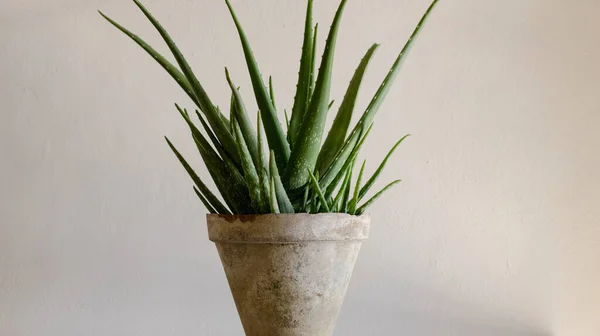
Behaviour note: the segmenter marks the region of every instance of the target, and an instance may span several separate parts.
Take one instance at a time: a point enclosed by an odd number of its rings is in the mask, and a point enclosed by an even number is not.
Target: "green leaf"
[[[233,135],[233,121],[235,118],[235,107],[236,103],[235,100],[234,93],[233,90],[231,95],[230,102],[230,109],[229,120],[228,124],[230,129],[230,131]],[[237,89],[238,89],[239,92],[239,86]]]
[[[371,123],[375,115],[388,93],[390,88],[400,69],[403,62],[406,58],[412,48],[414,42],[421,31],[427,18],[439,0],[433,0],[431,4],[423,15],[396,59],[389,72],[370,103],[362,118],[361,117],[362,128]]]
[[[311,189],[310,186],[311,185],[307,183],[304,188],[304,193],[303,197],[302,208],[300,212],[306,212],[306,213],[310,212],[308,208],[309,193]]]
[[[228,159],[223,160],[214,150],[198,129],[189,118],[188,115],[179,110],[181,115],[189,126],[193,138],[196,144],[204,162],[219,191],[227,204],[232,211],[237,214],[251,213],[251,209],[248,205],[249,194],[243,177],[235,166],[229,163]]]
[[[167,60],[159,53],[138,36],[125,28],[110,18],[100,11],[98,11],[101,16],[122,32],[129,37],[142,48],[163,67],[188,95],[196,103],[196,98],[190,85],[183,73],[176,67]]]
[[[198,190],[194,185],[193,187],[194,191],[198,197],[204,205],[209,212],[209,213],[214,214],[218,213],[216,211],[207,200]]]
[[[233,169],[230,165],[220,159],[209,146],[208,142],[199,134],[193,133],[192,135],[198,149],[214,182],[225,201],[234,214],[250,214],[254,212],[248,201],[250,197],[244,178],[237,169]]]
[[[166,136],[165,139],[169,146],[176,156],[184,168],[188,173],[196,185],[202,192],[206,197],[208,201],[217,212],[221,214],[230,214],[230,212],[208,188],[194,171],[188,163],[170,141]]]
[[[351,120],[358,94],[364,75],[372,57],[379,46],[378,44],[373,44],[366,53],[362,59],[353,76],[347,89],[343,100],[326,139],[320,151],[317,163],[317,170],[322,171],[331,164],[336,154],[343,145]]]
[[[364,160],[360,170],[359,173],[356,183],[353,195],[353,197],[350,203],[348,212],[349,214],[354,215],[356,211],[356,208],[358,200],[358,195],[360,188],[364,171],[366,160]]]
[[[341,202],[346,191],[349,187],[349,180],[351,176],[351,171],[352,167],[346,171],[344,179],[340,188],[337,192],[337,194],[332,203],[330,207],[333,211],[342,212],[342,204]]]
[[[206,132],[211,140],[211,141],[225,164],[230,170],[234,170],[241,171],[241,166],[235,162],[231,156],[224,148],[218,140],[204,119],[196,109],[196,114]],[[184,114],[189,120],[189,115],[186,109],[182,110],[177,103],[175,105],[178,111],[183,115]]]
[[[187,61],[167,32],[162,26],[142,4],[139,0],[134,0],[134,2],[156,29],[159,33],[171,51],[183,73],[188,81],[196,98],[195,102],[197,103],[200,109],[207,117],[208,121],[216,135],[223,145],[235,160],[239,162],[236,147],[232,136],[223,120],[222,114],[217,110],[198,80]]]
[[[318,195],[312,183],[308,183],[311,187],[311,196],[310,209],[311,207],[310,213],[315,214],[319,212]],[[315,172],[316,176],[314,177],[318,180],[319,177],[318,172]],[[310,171],[309,174],[310,175]],[[310,176],[309,177],[310,180]]]
[[[229,155],[216,137],[210,128],[210,127],[198,111],[196,109],[196,115],[197,117],[200,121],[203,127],[203,128],[209,137],[213,145],[213,147],[217,149],[217,151],[224,161],[225,157],[229,157]],[[175,103],[176,108],[181,112],[181,108],[176,104]],[[183,112],[187,115],[187,111]]]
[[[383,193],[398,183],[402,181],[400,180],[395,180],[386,186],[380,191],[377,193],[370,199],[357,209],[356,212],[357,215],[362,215],[366,209],[373,204],[373,202],[377,200]]]
[[[320,147],[328,110],[329,99],[335,47],[337,37],[343,11],[347,1],[342,0],[337,11],[329,33],[315,87],[314,92],[300,128],[296,142],[292,142],[292,150],[285,174],[285,184],[292,190],[300,188],[307,182],[308,178],[305,173],[306,170],[313,171],[315,167]]]
[[[314,69],[312,63],[313,46],[312,17],[313,0],[308,0],[306,13],[302,51],[300,62],[300,66],[296,88],[296,92],[293,105],[291,118],[287,136],[289,143],[293,146],[296,141],[300,127],[304,118],[310,97],[310,89],[312,82],[311,76]]]
[[[322,186],[325,180],[325,186],[332,181],[339,172],[341,167],[350,155],[350,153],[365,131],[366,127],[371,124],[376,113],[381,105],[398,73],[405,58],[408,54],[416,38],[422,29],[427,18],[439,0],[434,0],[424,14],[395,61],[387,75],[372,99],[366,110],[358,122],[345,142],[343,147],[339,150],[334,159],[329,167],[325,169],[321,182]]]
[[[270,181],[270,199],[269,197],[271,213],[275,213],[276,214],[280,213],[279,207],[278,205],[276,193],[275,188],[275,184],[273,176],[271,176]]]
[[[258,156],[257,158],[258,148],[256,134],[249,117],[241,96],[237,88],[232,81],[227,68],[225,68],[226,78],[232,92],[234,100],[235,108],[233,109],[234,113],[234,119],[236,119],[240,126],[243,138],[248,146],[254,165],[258,165]]]
[[[340,207],[340,203],[343,195],[343,192],[340,192],[343,187],[344,187],[345,180],[344,178],[344,182],[343,182],[341,187],[340,190],[336,196],[331,202],[329,206],[331,210],[332,208],[332,212],[340,212],[339,207]]]
[[[262,204],[259,177],[251,156],[249,148],[244,140],[239,124],[239,119],[234,124],[234,132],[239,155],[241,159],[242,167],[244,172],[244,176],[249,192],[251,204],[253,209],[253,213],[261,213]]]
[[[316,191],[317,194],[319,198],[321,205],[325,210],[325,212],[330,212],[330,210],[323,192],[319,186],[319,184],[317,179],[308,169],[312,183],[313,190]]]
[[[266,89],[261,75],[259,69],[245,33],[229,1],[225,0],[237,29],[241,42],[245,56],[247,65],[250,75],[258,107],[259,107],[264,125],[269,146],[275,153],[278,167],[281,171],[286,167],[290,154],[290,148],[278,119],[277,114]]]
[[[226,125],[230,125],[230,121],[225,115],[221,113],[220,109],[217,106],[217,110],[218,110],[223,123]],[[228,129],[229,133],[230,132],[232,131]]]
[[[344,190],[344,193],[341,205],[340,206],[340,212],[346,213],[348,212],[349,204],[349,198],[351,186],[352,177],[353,169],[354,171],[355,160],[352,160],[352,161],[348,168],[346,173],[347,179],[347,181],[345,181],[346,186]]]
[[[326,196],[331,195],[343,177],[346,169],[351,165],[358,155],[358,154],[370,132],[372,128],[373,124],[367,129],[367,131],[349,154],[348,158],[346,159],[336,175],[330,180],[326,180],[325,177],[319,181],[322,188],[327,190]]]
[[[289,116],[288,115],[287,110],[284,109],[284,114],[286,123],[286,127],[288,131],[289,130],[290,124]]]
[[[266,164],[265,157],[263,151],[264,147],[263,145],[262,126],[260,114],[260,110],[257,114],[257,129],[258,149],[257,155],[259,162],[257,166],[259,167],[259,180],[261,187],[261,197],[263,201],[263,205],[265,212],[268,212],[268,202],[270,190],[269,184],[270,178],[266,168]]]
[[[391,156],[395,150],[409,135],[407,134],[400,139],[396,143],[390,150],[387,154],[382,162],[374,173],[365,184],[361,189],[358,198],[358,202],[362,199],[370,189],[377,179],[384,168],[388,160]]]
[[[269,162],[271,181],[274,181],[275,191],[279,207],[281,213],[294,213],[294,209],[290,201],[282,183],[277,167],[275,159],[274,153],[272,150],[270,153],[270,164]]]
[[[219,107],[220,106],[215,105],[215,109],[220,117],[224,125],[228,126],[230,123],[229,119],[223,114]],[[226,126],[226,130],[231,133],[232,131],[228,128]]]
[[[272,76],[269,76],[269,92],[272,104],[275,109],[276,110],[277,110],[277,106],[276,104],[274,90],[273,85]]]
[[[318,39],[318,23],[316,23],[314,28],[314,32],[312,46],[310,69],[309,84],[310,82],[309,95],[309,100],[307,100],[306,105],[308,106],[310,102],[310,98],[312,98],[314,91],[315,80],[316,64],[317,45]]]

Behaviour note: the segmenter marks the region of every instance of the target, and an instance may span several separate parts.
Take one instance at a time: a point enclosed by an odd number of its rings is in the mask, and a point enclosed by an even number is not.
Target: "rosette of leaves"
[[[364,160],[355,180],[352,175],[359,152],[371,129],[375,115],[378,111],[424,23],[438,0],[434,0],[423,15],[365,110],[351,129],[350,125],[358,93],[366,70],[379,45],[374,43],[366,52],[352,76],[329,131],[323,141],[327,116],[332,107],[330,92],[334,56],[340,23],[348,0],[341,0],[330,29],[317,71],[316,43],[318,36],[318,25],[313,23],[313,0],[308,0],[297,85],[290,116],[285,112],[285,128],[279,120],[272,79],[265,83],[243,28],[229,0],[225,1],[237,30],[250,77],[255,100],[259,109],[256,118],[251,116],[237,87],[226,68],[225,76],[231,91],[228,117],[211,100],[186,59],[166,30],[139,0],[133,1],[159,33],[171,52],[175,62],[169,61],[142,39],[101,12],[102,16],[136,43],[161,65],[189,97],[196,107],[193,112],[176,105],[176,109],[189,127],[192,138],[219,192],[220,197],[210,190],[168,138],[167,143],[194,182],[194,191],[210,213],[229,214],[308,213],[337,212],[360,215],[387,190],[401,181],[393,181],[371,196],[366,198],[393,152],[407,136],[403,136],[390,150],[376,170],[368,179],[364,177],[365,165]]]

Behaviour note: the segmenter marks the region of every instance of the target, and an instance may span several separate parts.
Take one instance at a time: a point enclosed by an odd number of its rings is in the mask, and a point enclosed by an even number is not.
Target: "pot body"
[[[370,221],[369,217],[330,213],[326,214],[278,214],[256,215],[207,215],[209,239],[214,241],[223,265],[236,306],[246,334],[250,336],[327,336],[332,335],[362,242],[367,238]]]

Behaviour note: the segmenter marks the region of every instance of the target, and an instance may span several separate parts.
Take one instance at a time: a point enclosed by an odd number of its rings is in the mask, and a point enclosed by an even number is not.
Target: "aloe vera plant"
[[[307,6],[298,80],[290,116],[284,109],[286,132],[279,121],[272,78],[268,78],[268,88],[262,76],[246,35],[230,1],[224,0],[238,32],[256,102],[259,109],[255,126],[231,74],[225,69],[225,76],[231,90],[229,120],[211,100],[186,59],[166,30],[139,0],[133,0],[161,36],[173,55],[175,63],[169,61],[141,38],[100,12],[105,19],[134,41],[161,65],[185,92],[200,111],[192,115],[177,105],[177,109],[188,126],[202,158],[222,198],[223,202],[209,189],[171,142],[167,139],[169,146],[194,182],[193,190],[210,213],[235,214],[343,212],[359,216],[384,192],[401,180],[393,181],[369,199],[363,200],[379,176],[392,153],[407,136],[402,137],[392,148],[372,176],[362,185],[365,166],[363,161],[356,183],[352,183],[352,174],[358,154],[370,131],[376,114],[425,22],[438,0],[433,0],[399,54],[370,103],[350,132],[349,130],[357,96],[367,68],[379,45],[374,43],[364,55],[351,79],[332,125],[323,141],[326,120],[333,103],[330,96],[336,42],[347,0],[341,0],[328,34],[321,61],[317,71],[316,56],[317,24],[313,24],[313,0],[307,0]],[[263,137],[263,129],[266,136],[266,146]],[[199,121],[204,134],[197,125]]]

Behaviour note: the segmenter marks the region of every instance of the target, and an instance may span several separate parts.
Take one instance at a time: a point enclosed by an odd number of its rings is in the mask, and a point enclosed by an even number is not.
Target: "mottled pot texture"
[[[345,214],[269,214],[265,215],[207,215],[209,238],[216,244],[246,335],[253,336],[332,336],[362,241],[368,237],[370,219],[365,216],[353,216]]]

